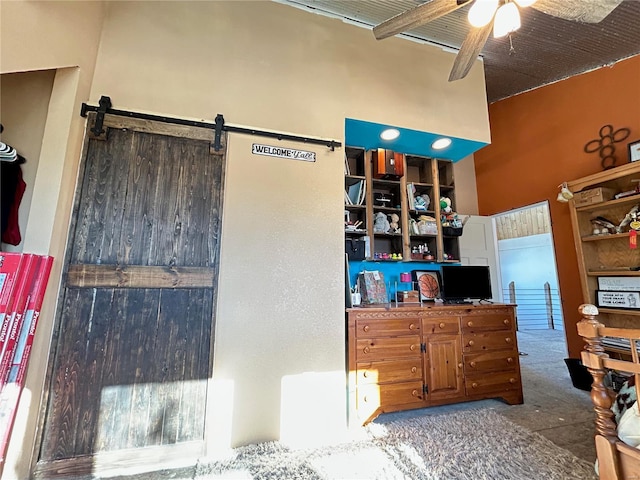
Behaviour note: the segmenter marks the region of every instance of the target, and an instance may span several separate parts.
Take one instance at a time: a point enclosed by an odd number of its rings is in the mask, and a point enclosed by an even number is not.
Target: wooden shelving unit
[[[640,193],[621,198],[577,207],[573,198],[569,203],[572,225],[580,275],[580,279],[584,302],[597,305],[598,280],[603,277],[614,277],[631,278],[640,277],[640,271],[630,270],[640,265],[640,249],[630,247],[629,225],[624,226],[621,231],[594,235],[593,218],[603,217],[618,227],[632,207],[640,204]],[[612,189],[617,192],[630,192],[637,188],[640,177],[640,162],[635,162],[594,174],[568,183],[569,189],[574,193],[601,187]],[[598,307],[600,314],[598,319],[610,327],[635,328],[640,327],[640,310],[604,307]]]
[[[402,155],[404,175],[396,179],[374,177],[373,158],[372,151],[366,151],[362,148],[346,146],[345,152],[348,171],[345,175],[345,190],[357,182],[365,181],[365,194],[362,206],[345,203],[345,211],[349,212],[350,222],[362,221],[362,230],[354,232],[345,229],[345,238],[360,238],[368,236],[370,244],[370,255],[367,260],[384,260],[374,256],[383,253],[401,255],[401,260],[393,260],[408,262],[412,261],[440,263],[455,263],[460,262],[459,237],[443,235],[439,200],[441,196],[449,197],[452,202],[452,208],[455,212],[455,187],[453,173],[453,165],[452,161],[409,155]],[[394,213],[399,216],[400,233],[374,233],[374,217],[379,212],[389,215]],[[417,221],[421,215],[433,217],[436,223],[435,233],[415,234],[411,232],[410,225],[412,219]],[[416,195],[426,195],[431,200],[426,210],[410,209],[408,200],[407,187],[409,183],[413,185]],[[433,258],[412,258],[412,251],[422,245],[427,247]],[[380,201],[381,197],[389,201]]]

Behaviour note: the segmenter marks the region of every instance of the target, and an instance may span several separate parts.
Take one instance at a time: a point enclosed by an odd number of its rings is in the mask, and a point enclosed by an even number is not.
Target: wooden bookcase
[[[633,207],[640,204],[640,192],[621,198],[602,201],[587,205],[576,205],[575,198],[569,201],[570,212],[584,303],[597,304],[598,279],[604,277],[640,277],[640,271],[630,270],[640,265],[640,249],[630,247],[629,225],[624,226],[620,232],[593,235],[594,228],[593,219],[601,217],[618,226]],[[575,195],[579,192],[600,188],[607,188],[617,192],[631,192],[637,189],[640,178],[640,162],[634,162],[591,175],[568,183],[568,187]],[[605,307],[599,307],[599,320],[610,327],[636,328],[640,327],[640,309],[635,310]],[[608,346],[613,352],[617,349],[613,346]]]
[[[452,202],[452,210],[456,210],[453,161],[409,155],[402,155],[404,176],[397,178],[375,178],[374,173],[374,158],[379,152],[365,150],[357,147],[345,147],[345,192],[360,181],[365,184],[365,194],[362,203],[349,204],[345,195],[345,209],[352,224],[361,221],[361,225],[355,230],[345,230],[345,238],[360,238],[369,237],[370,253],[366,260],[399,261],[413,261],[447,263],[455,263],[460,262],[459,237],[444,235],[442,226],[439,200],[441,196],[449,197]],[[397,214],[399,218],[400,233],[375,233],[374,228],[374,219],[378,211],[386,215]],[[435,218],[436,226],[434,233],[418,234],[411,232],[410,227],[411,220],[417,220],[420,215],[425,215]],[[407,184],[413,184],[416,194],[429,195],[430,203],[426,211],[411,209],[408,201]],[[432,259],[412,257],[412,251],[421,245],[425,246],[432,255]],[[401,254],[401,259],[383,259],[375,258],[376,253]]]

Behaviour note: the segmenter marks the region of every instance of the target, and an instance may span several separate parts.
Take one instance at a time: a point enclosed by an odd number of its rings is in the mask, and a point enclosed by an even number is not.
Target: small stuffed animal
[[[428,195],[424,194],[415,197],[415,210],[417,210],[426,211],[428,208],[430,204],[430,198]]]
[[[397,214],[393,213],[391,214],[390,215],[390,220],[389,224],[390,226],[389,233],[399,233],[401,232],[398,221],[399,223],[400,218]]]
[[[386,214],[378,211],[375,215],[373,231],[376,233],[386,233],[389,231],[390,227],[389,221]]]
[[[441,197],[440,200],[440,204],[441,212],[445,214],[448,214],[452,212],[451,202],[450,198],[446,197]]]

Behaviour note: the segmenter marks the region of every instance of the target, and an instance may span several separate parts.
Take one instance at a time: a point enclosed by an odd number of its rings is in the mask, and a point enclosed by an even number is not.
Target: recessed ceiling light
[[[398,129],[390,128],[385,130],[380,134],[380,138],[384,140],[393,140],[399,137],[400,133]]]
[[[431,144],[432,148],[438,150],[446,148],[450,145],[451,145],[452,141],[450,138],[444,137],[438,139]]]

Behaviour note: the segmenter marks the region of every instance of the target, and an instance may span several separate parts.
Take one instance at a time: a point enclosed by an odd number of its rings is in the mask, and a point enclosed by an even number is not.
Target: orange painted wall
[[[616,145],[617,166],[628,162],[627,143],[640,139],[640,55],[615,64],[494,103],[489,108],[492,143],[475,154],[479,214],[491,215],[546,200],[550,201],[550,209],[569,355],[576,358],[584,345],[574,327],[579,320],[577,309],[582,302],[577,262],[567,204],[556,202],[559,184],[601,171],[599,153],[588,154],[583,151],[585,143],[599,137],[599,129],[609,123],[616,129],[623,127],[629,128],[631,133],[628,139]]]

